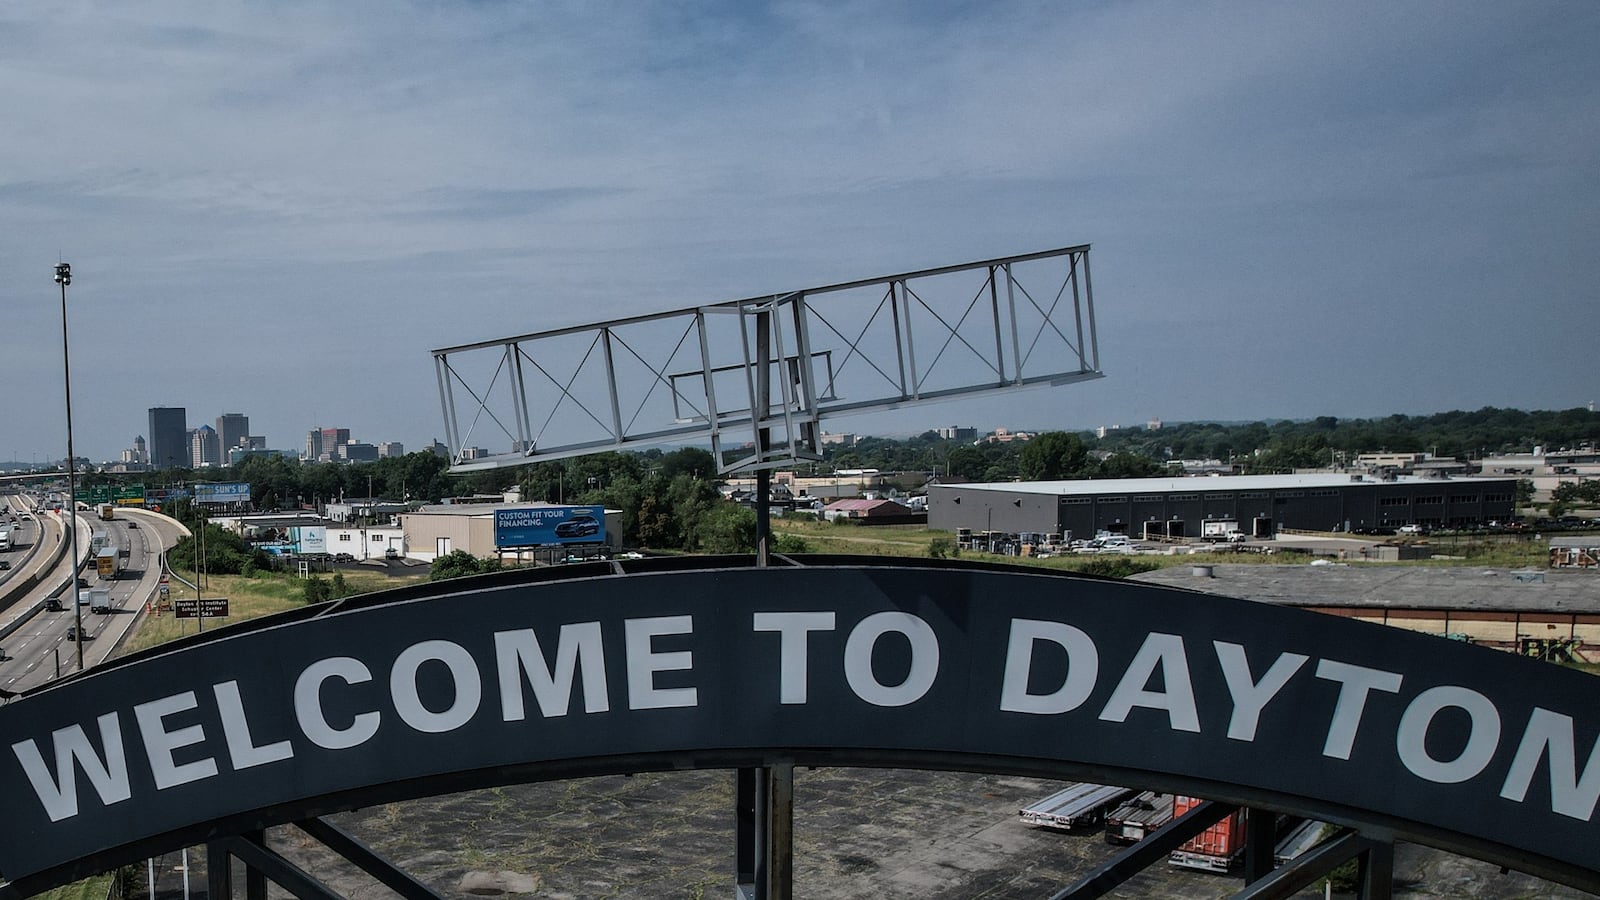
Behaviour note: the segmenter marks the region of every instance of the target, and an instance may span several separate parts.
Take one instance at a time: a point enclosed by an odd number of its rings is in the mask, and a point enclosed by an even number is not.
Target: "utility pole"
[[[76,649],[78,667],[81,672],[84,668],[84,657],[83,648],[84,638],[78,576],[79,566],[75,488],[75,455],[72,424],[70,378],[70,358],[68,348],[68,321],[66,299],[66,289],[71,283],[71,271],[70,264],[63,262],[56,265],[54,280],[60,287],[62,322],[67,445],[68,494],[65,505],[67,512],[64,522],[70,534],[70,566],[73,589],[75,632],[77,636]]]

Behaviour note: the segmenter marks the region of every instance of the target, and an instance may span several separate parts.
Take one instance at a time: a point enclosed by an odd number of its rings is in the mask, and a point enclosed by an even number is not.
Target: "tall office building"
[[[315,463],[322,455],[322,432],[318,429],[313,429],[307,433],[305,447],[304,460]]]
[[[186,409],[182,407],[157,407],[148,409],[149,464],[152,468],[163,469],[190,465],[190,449],[187,443]]]
[[[247,416],[237,413],[225,413],[215,419],[215,430],[217,434],[221,452],[224,459],[228,450],[240,446],[241,439],[249,435],[249,421]]]
[[[322,436],[321,444],[323,452],[330,455],[337,453],[337,448],[349,442],[350,438],[350,430],[346,428],[323,428],[321,432]]]
[[[220,447],[217,433],[210,425],[203,425],[191,432],[190,457],[192,468],[200,468],[206,466],[214,466],[220,463]]]

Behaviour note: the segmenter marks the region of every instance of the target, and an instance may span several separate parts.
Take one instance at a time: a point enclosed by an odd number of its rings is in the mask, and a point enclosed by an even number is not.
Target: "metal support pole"
[[[754,900],[756,893],[756,872],[759,847],[756,834],[757,783],[761,770],[753,767],[747,767],[736,770],[735,799],[735,816],[736,846],[735,871],[736,891],[741,900]]]
[[[750,900],[791,900],[793,873],[793,765],[779,765],[760,768],[744,768],[737,771],[735,796],[736,842],[736,889],[740,897]],[[771,345],[772,313],[770,306],[756,314],[754,393],[751,418],[757,425],[756,512],[757,520],[756,555],[759,568],[770,564],[770,469],[765,466],[771,430],[761,424],[771,413]]]
[[[794,770],[792,764],[778,764],[768,768],[766,799],[768,814],[766,833],[769,853],[766,868],[767,900],[790,900],[793,896],[793,824],[794,802]]]
[[[206,844],[207,872],[207,900],[230,900],[233,896],[232,857],[222,842],[211,842]]]
[[[771,437],[770,429],[763,424],[769,417],[771,406],[771,337],[774,316],[768,306],[756,314],[755,402],[752,411],[752,420],[757,423],[757,458],[759,467],[756,473],[756,544],[757,567],[768,565],[770,549],[770,470],[766,466]]]
[[[1276,814],[1267,810],[1246,808],[1244,818],[1245,826],[1244,881],[1248,885],[1269,875],[1275,867],[1276,833]]]
[[[245,865],[245,892],[246,900],[268,900],[267,881],[265,874],[258,866]],[[267,846],[265,831],[257,829],[241,836],[264,848]]]
[[[1358,857],[1358,879],[1361,900],[1390,900],[1392,893],[1394,861],[1394,845],[1389,842],[1376,842],[1365,852]]]
[[[61,302],[67,439],[68,496],[65,506],[68,512],[65,521],[70,533],[70,566],[73,588],[75,634],[77,634],[76,651],[79,672],[84,669],[84,639],[78,577],[79,563],[76,522],[75,475],[75,454],[73,440],[68,322],[66,299],[66,288],[71,282],[71,265],[62,261],[55,268],[55,280],[60,287]]]

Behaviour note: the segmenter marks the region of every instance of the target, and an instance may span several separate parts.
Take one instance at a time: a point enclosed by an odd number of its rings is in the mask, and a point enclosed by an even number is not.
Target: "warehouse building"
[[[940,530],[1009,533],[1037,532],[1069,538],[1092,538],[1101,531],[1137,537],[1197,538],[1232,527],[1251,537],[1268,537],[1281,529],[1358,531],[1409,526],[1448,527],[1503,521],[1513,516],[1517,478],[1379,477],[1354,474],[1323,474],[1196,477],[936,485],[928,487],[929,527]]]

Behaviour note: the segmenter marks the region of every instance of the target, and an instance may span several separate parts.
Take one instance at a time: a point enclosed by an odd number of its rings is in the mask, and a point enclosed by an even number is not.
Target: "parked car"
[[[390,547],[385,549],[384,558],[390,560],[400,559],[401,555],[400,553],[395,547]]]
[[[336,562],[354,562],[355,558],[353,555],[347,552],[340,552],[333,555],[333,560]]]

